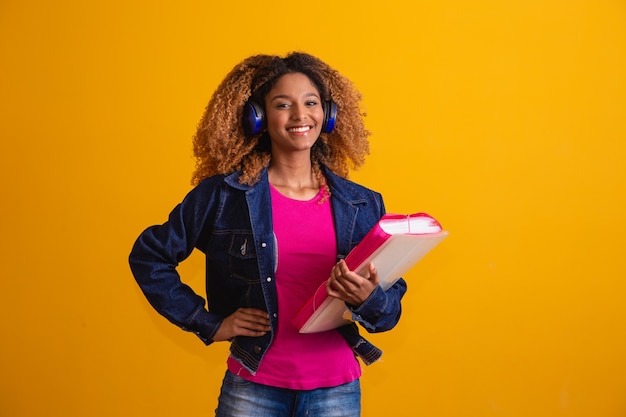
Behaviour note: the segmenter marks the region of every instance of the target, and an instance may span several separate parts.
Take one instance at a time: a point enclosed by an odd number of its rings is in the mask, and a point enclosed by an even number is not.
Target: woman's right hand
[[[257,337],[262,336],[270,330],[270,322],[268,313],[262,310],[251,308],[240,308],[223,320],[213,339],[216,342],[229,340],[237,336],[244,336]]]

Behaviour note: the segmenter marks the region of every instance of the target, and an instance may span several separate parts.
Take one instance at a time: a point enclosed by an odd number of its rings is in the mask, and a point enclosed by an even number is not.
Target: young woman
[[[284,57],[260,55],[245,59],[230,72],[212,96],[193,140],[197,162],[193,189],[173,211],[165,224],[148,228],[137,239],[130,256],[131,269],[144,294],[157,311],[183,329],[194,332],[205,343],[230,341],[230,354],[216,413],[217,417],[360,416],[360,366],[357,356],[367,365],[379,358],[382,352],[360,336],[356,323],[321,333],[300,334],[290,320],[318,286],[325,282],[328,294],[343,300],[352,312],[353,319],[369,332],[387,331],[398,323],[406,283],[401,279],[385,292],[379,286],[375,265],[371,265],[367,279],[348,269],[343,259],[385,213],[381,195],[346,179],[350,167],[360,167],[369,149],[359,104],[361,96],[348,80],[315,56],[294,52]],[[182,283],[175,267],[196,248],[206,255],[206,300]]]

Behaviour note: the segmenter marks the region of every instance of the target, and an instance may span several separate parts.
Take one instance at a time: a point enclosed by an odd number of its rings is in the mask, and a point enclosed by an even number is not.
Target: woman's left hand
[[[328,295],[338,298],[354,307],[359,307],[370,295],[379,283],[379,276],[374,266],[371,262],[368,267],[369,277],[364,277],[349,269],[344,260],[340,260],[333,268],[326,286]]]

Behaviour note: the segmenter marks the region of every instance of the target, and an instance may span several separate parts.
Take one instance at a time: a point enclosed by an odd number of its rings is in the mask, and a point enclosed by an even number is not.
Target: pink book
[[[448,232],[443,230],[439,222],[432,217],[424,213],[417,213],[408,215],[390,214],[384,215],[362,240],[348,255],[345,259],[347,266],[352,270],[364,276],[368,276],[368,264],[373,261],[379,275],[380,285],[383,290],[387,290],[403,275],[432,249],[447,236]],[[343,301],[327,295],[325,281],[301,308],[293,320],[294,325],[299,329],[300,333],[315,333],[333,329],[351,322],[351,313]]]

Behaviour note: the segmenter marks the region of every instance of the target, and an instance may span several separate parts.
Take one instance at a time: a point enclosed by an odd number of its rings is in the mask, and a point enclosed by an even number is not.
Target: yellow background
[[[129,416],[212,415],[224,367],[226,344],[205,347],[195,336],[181,331],[156,314],[143,298],[127,267],[127,255],[135,238],[148,225],[160,223],[190,188],[191,136],[211,93],[228,70],[247,55],[304,50],[317,55],[351,78],[363,93],[372,139],[372,156],[352,178],[383,193],[389,212],[425,211],[440,219],[452,235],[407,275],[409,288],[400,325],[391,332],[371,338],[386,352],[381,361],[363,371],[363,416],[625,417],[626,413],[626,255],[623,241],[626,234],[626,4],[623,0],[329,1],[296,2],[252,1],[76,1],[0,1],[1,275],[0,416]],[[203,292],[202,259],[196,254],[180,268],[185,280]]]

